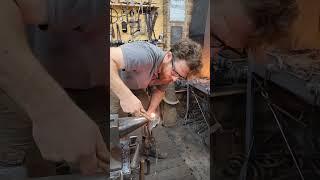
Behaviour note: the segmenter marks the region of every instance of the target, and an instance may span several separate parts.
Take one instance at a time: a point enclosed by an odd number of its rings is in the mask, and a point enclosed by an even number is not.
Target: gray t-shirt
[[[51,75],[54,78],[65,88],[81,89],[85,89],[97,86],[104,86],[106,77],[106,63],[108,63],[106,56],[106,44],[105,37],[106,31],[105,16],[106,1],[102,0],[46,0],[48,4],[48,30],[41,30],[35,26],[29,28],[29,35],[30,45],[33,51],[36,56]]]
[[[136,42],[128,43],[121,46],[120,47],[122,50],[124,60],[125,68],[120,72],[120,76],[126,85],[131,89],[144,89],[148,87],[151,80],[157,76],[159,67],[166,53],[158,47],[150,43],[141,41]]]

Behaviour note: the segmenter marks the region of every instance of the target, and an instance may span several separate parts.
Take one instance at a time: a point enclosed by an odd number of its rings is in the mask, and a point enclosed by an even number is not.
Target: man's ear
[[[167,63],[171,62],[173,55],[172,57],[172,52],[168,51],[167,51],[165,55],[164,60],[163,62]]]

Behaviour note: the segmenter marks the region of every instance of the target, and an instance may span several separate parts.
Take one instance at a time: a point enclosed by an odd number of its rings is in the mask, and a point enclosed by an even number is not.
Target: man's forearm
[[[156,89],[154,90],[153,90],[150,103],[148,110],[148,113],[152,113],[156,111],[156,110],[163,98],[165,94],[165,91],[161,91],[161,90]]]
[[[79,110],[73,102],[60,86],[50,76],[44,69],[36,59],[31,57],[26,54],[26,55],[19,58],[17,57],[7,57],[11,55],[9,55],[4,58],[1,58],[0,69],[1,73],[0,86],[12,99],[27,112],[30,118],[34,121],[45,121],[48,116],[56,116],[67,111],[68,113],[72,112],[79,111]]]
[[[112,92],[116,94],[116,95],[120,100],[128,98],[129,95],[133,95],[133,94],[130,90],[124,83],[120,77],[118,73],[118,69],[119,69],[113,59],[111,59],[110,64],[110,78],[112,78],[112,80],[110,82],[110,87]]]
[[[13,2],[7,1],[1,1],[0,4],[1,9],[0,14],[0,24],[6,24],[6,26],[2,27],[0,33],[0,39],[3,39],[0,43],[0,88],[10,96],[20,107],[26,111],[31,119],[44,121],[49,116],[57,116],[66,112],[79,111],[79,109],[72,101],[59,85],[50,76],[33,55],[27,43],[24,27],[21,15],[18,8],[14,4]]]

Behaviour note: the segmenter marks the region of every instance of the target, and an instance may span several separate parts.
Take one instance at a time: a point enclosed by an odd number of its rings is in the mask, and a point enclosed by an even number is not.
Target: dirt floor
[[[151,159],[151,174],[146,176],[146,180],[154,180],[158,179],[160,180],[164,179],[168,180],[172,179],[177,180],[205,180],[209,179],[209,152],[204,146],[201,142],[190,130],[183,127],[167,128],[160,126],[153,131],[157,140],[157,145],[161,152],[168,152],[168,158],[163,160],[158,160],[157,165],[154,158]]]

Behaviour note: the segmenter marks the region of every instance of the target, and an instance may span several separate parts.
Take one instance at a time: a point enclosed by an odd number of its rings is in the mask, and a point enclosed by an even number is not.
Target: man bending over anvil
[[[156,110],[164,96],[166,87],[171,83],[179,79],[186,79],[190,73],[198,72],[201,68],[201,55],[202,53],[201,46],[195,42],[189,39],[183,39],[172,46],[170,51],[165,52],[153,44],[145,42],[134,42],[122,45],[122,46],[110,49],[110,71],[111,75],[110,84],[111,88],[110,107],[110,113],[119,113],[121,117],[119,102],[123,112],[139,116],[143,113],[150,115],[156,112]],[[144,155],[155,156],[155,151],[154,142],[151,142],[151,147],[149,153]],[[158,152],[158,158],[165,158],[167,154],[162,154]],[[147,94],[147,88],[152,96],[150,98]]]

